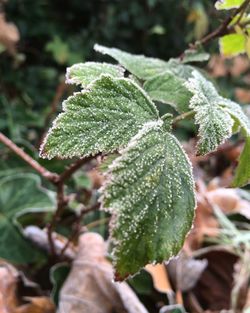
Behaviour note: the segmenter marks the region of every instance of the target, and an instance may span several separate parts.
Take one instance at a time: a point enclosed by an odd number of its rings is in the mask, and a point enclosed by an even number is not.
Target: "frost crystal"
[[[112,238],[114,245],[114,261],[118,279],[122,279],[137,272],[146,264],[151,262],[161,262],[177,254],[181,247],[185,237],[191,226],[195,207],[194,190],[194,185],[192,177],[191,166],[183,150],[174,136],[164,130],[162,120],[154,122],[148,122],[142,128],[131,140],[126,148],[121,151],[121,156],[114,161],[109,170],[107,183],[102,189],[102,198],[103,208],[112,213],[114,217],[112,223]]]
[[[41,156],[49,159],[56,156],[61,158],[78,157],[93,155],[102,152],[111,152],[127,144],[131,137],[135,135],[142,125],[148,121],[158,119],[158,113],[154,104],[140,87],[130,80],[123,78],[114,78],[108,75],[103,75],[88,86],[88,89],[77,93],[67,99],[63,104],[63,111],[54,122],[41,148]]]
[[[199,131],[198,154],[205,154],[210,152],[214,150],[228,138],[232,135],[232,129],[234,122],[231,116],[227,110],[224,110],[222,106],[222,97],[220,97],[211,82],[207,81],[198,71],[193,71],[193,78],[190,78],[184,85],[194,94],[190,101],[190,108],[195,111],[195,121],[199,126]]]
[[[98,78],[103,74],[108,74],[114,77],[123,77],[124,71],[121,67],[114,65],[106,63],[88,62],[84,63],[79,63],[67,68],[66,77],[66,83],[71,84],[78,84],[83,86],[81,87],[85,87],[93,81]]]
[[[96,44],[94,47],[95,50],[103,54],[107,54],[113,58],[129,71],[136,76],[141,79],[146,80],[168,69],[168,63],[162,60],[155,58],[150,57],[146,57],[143,55],[134,55],[120,50],[115,48],[110,48],[106,47]]]

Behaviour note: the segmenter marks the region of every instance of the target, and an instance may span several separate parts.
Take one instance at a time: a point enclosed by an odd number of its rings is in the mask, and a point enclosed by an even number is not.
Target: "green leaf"
[[[246,116],[241,107],[239,104],[232,101],[228,99],[222,98],[221,99],[222,105],[221,105],[224,109],[224,110],[228,112],[235,121],[241,127],[243,135],[246,137],[250,136],[250,121],[248,117]]]
[[[126,145],[132,136],[134,136],[145,122],[152,120],[158,119],[158,113],[154,104],[140,87],[130,80],[122,78],[114,78],[108,75],[104,75],[88,86],[88,89],[77,93],[67,99],[63,104],[63,111],[54,122],[41,148],[41,156],[51,159],[56,156],[62,158],[67,158],[75,156],[80,157],[85,156],[94,155],[100,152],[111,152]]]
[[[67,62],[70,52],[68,44],[59,37],[58,36],[54,36],[52,40],[46,44],[45,50],[52,53],[54,60],[60,64],[64,64]]]
[[[245,53],[246,51],[246,38],[244,34],[240,34],[236,33],[237,34],[232,34],[226,35],[220,38],[219,42],[220,50],[221,54],[222,54],[227,57],[230,57],[235,56],[241,53]]]
[[[190,108],[195,111],[195,121],[199,126],[198,154],[205,154],[213,151],[228,138],[232,135],[232,129],[234,122],[229,113],[220,106],[224,101],[222,97],[220,97],[218,93],[212,84],[212,83],[207,80],[198,72],[194,70],[193,74],[193,78],[190,78],[185,84],[188,89],[193,93],[190,103]]]
[[[167,62],[168,66],[168,70],[170,71],[178,77],[186,80],[193,76],[192,75],[192,74],[195,69],[196,71],[196,68],[190,65],[185,64],[181,63],[178,59],[171,59]]]
[[[189,49],[184,52],[184,56],[181,61],[183,63],[199,62],[203,62],[209,60],[210,56],[209,53],[202,51],[197,50]]]
[[[180,112],[184,112],[188,110],[188,106],[192,95],[188,89],[184,85],[185,80],[176,76],[176,75],[169,71],[167,71],[154,77],[145,82],[144,88],[152,99],[172,105],[176,110]]]
[[[69,264],[65,263],[56,263],[50,270],[50,280],[53,285],[53,288],[51,292],[51,296],[55,304],[58,305],[59,301],[59,294],[62,287],[70,271],[70,267]]]
[[[101,74],[108,74],[115,77],[123,77],[124,71],[121,67],[106,63],[88,62],[84,63],[79,63],[67,68],[66,79],[66,83],[71,84],[78,84],[83,86],[81,87],[85,87],[93,81],[101,76]]]
[[[15,221],[18,216],[28,212],[36,212],[52,210],[55,206],[54,199],[54,193],[41,187],[40,177],[32,174],[18,174],[0,179],[0,229],[1,233],[0,246],[0,257],[18,264],[30,263],[38,260],[43,256],[38,249],[37,249],[28,241],[24,238],[19,230]]]
[[[115,48],[110,48],[106,47],[96,44],[94,47],[95,50],[103,54],[107,54],[113,58],[131,73],[141,79],[145,80],[149,79],[158,74],[163,72],[163,71],[168,69],[168,63],[162,60],[156,58],[146,57],[143,55],[134,55],[120,50]]]
[[[131,140],[126,148],[121,152],[121,156],[114,161],[109,170],[107,183],[102,189],[102,199],[103,208],[113,213],[112,232],[114,263],[116,270],[116,279],[121,280],[136,273],[144,266],[149,263],[161,262],[177,254],[182,246],[186,235],[192,224],[195,204],[194,187],[190,162],[175,137],[169,133],[164,131],[163,121],[147,122],[138,133]]]
[[[235,187],[240,187],[250,183],[250,137],[247,137],[246,140],[244,148],[240,156],[239,161],[238,167],[237,167],[234,179],[233,178],[232,186]]]
[[[227,10],[240,7],[243,4],[244,0],[218,0],[215,4],[216,9],[219,10]]]

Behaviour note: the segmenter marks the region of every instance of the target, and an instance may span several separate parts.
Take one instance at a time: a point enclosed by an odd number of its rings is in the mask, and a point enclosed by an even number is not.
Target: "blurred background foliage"
[[[140,53],[165,59],[178,56],[183,52],[189,43],[203,36],[213,25],[209,25],[213,19],[208,17],[214,14],[214,9],[212,1],[195,1],[187,0],[181,1],[167,0],[95,1],[67,0],[62,2],[58,0],[51,1],[47,0],[9,0],[0,6],[5,13],[7,22],[15,23],[19,33],[19,39],[15,48],[9,49],[1,45],[0,70],[0,86],[1,90],[0,101],[0,130],[5,132],[14,141],[26,140],[38,146],[42,135],[49,123],[54,112],[58,101],[55,97],[56,91],[60,100],[67,89],[62,86],[66,67],[74,63],[90,60],[98,60],[102,57],[95,53],[92,48],[95,42],[108,46],[114,46],[135,53]]]

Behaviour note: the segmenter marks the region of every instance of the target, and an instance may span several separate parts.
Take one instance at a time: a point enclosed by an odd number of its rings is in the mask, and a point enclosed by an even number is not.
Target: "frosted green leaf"
[[[209,53],[203,52],[205,51],[201,51],[190,49],[189,49],[184,52],[184,55],[181,61],[183,63],[199,62],[203,62],[209,60],[210,56]]]
[[[52,211],[55,206],[55,195],[50,191],[41,187],[40,178],[33,174],[22,173],[20,174],[8,176],[0,179],[0,229],[1,233],[0,242],[0,257],[8,260],[17,264],[23,264],[37,261],[43,257],[43,254],[37,249],[27,240],[22,235],[17,226],[16,218],[26,212],[37,212]]]
[[[240,156],[239,161],[238,167],[237,167],[234,179],[233,178],[232,186],[235,187],[240,187],[250,183],[250,137],[247,137],[246,140],[244,148]]]
[[[184,85],[184,79],[178,77],[170,71],[167,71],[154,77],[145,82],[144,88],[153,100],[155,100],[169,104],[173,106],[176,110],[180,112],[184,112],[188,110],[188,106],[192,95],[188,89]]]
[[[103,54],[107,54],[113,58],[131,73],[141,79],[146,80],[162,72],[168,68],[168,63],[162,60],[156,58],[146,57],[143,55],[134,55],[115,48],[110,48],[106,47],[96,44],[94,47],[95,50]]]
[[[240,34],[236,33],[237,34],[232,34],[226,35],[220,38],[219,41],[220,51],[224,56],[229,57],[235,56],[241,53],[245,53],[246,51],[246,38],[244,34]]]
[[[240,7],[243,4],[244,0],[218,0],[215,4],[216,9],[219,10],[227,10]]]
[[[144,123],[148,121],[158,119],[158,113],[154,104],[140,87],[130,80],[123,78],[114,78],[108,75],[104,75],[88,86],[88,89],[77,93],[67,99],[63,104],[63,111],[54,122],[52,127],[49,131],[41,148],[40,156],[51,159],[56,156],[61,158],[78,157],[94,155],[100,152],[111,152],[127,144],[131,137],[135,135]]]
[[[180,61],[176,59],[171,59],[167,62],[168,68],[169,72],[170,71],[178,77],[183,79],[186,80],[193,76],[192,75],[193,71],[197,69],[196,68],[190,65],[180,63]]]
[[[249,119],[245,114],[239,104],[232,101],[228,99],[222,98],[221,99],[221,105],[224,109],[224,110],[228,112],[242,129],[242,132],[245,137],[250,136],[250,123]]]
[[[108,74],[114,77],[123,77],[124,71],[121,67],[114,65],[106,63],[91,62],[88,62],[84,63],[79,63],[67,68],[66,77],[66,83],[71,84],[77,84],[81,85],[85,87],[94,80],[98,78],[103,74]]]
[[[103,208],[114,214],[111,224],[111,238],[114,245],[113,254],[117,280],[123,280],[128,276],[136,273],[144,266],[149,263],[161,262],[177,254],[182,246],[186,235],[192,224],[195,204],[194,187],[190,162],[175,137],[171,134],[164,131],[163,121],[147,122],[138,133],[131,140],[126,148],[121,152],[121,156],[114,161],[109,170],[107,183],[102,189],[102,198]]]
[[[190,78],[184,85],[194,94],[190,101],[190,108],[195,111],[195,123],[198,124],[199,128],[198,154],[205,154],[213,151],[228,138],[232,135],[232,129],[234,122],[229,113],[220,106],[223,98],[218,95],[218,93],[212,84],[212,83],[207,80],[198,72],[194,70],[193,74],[193,78]]]

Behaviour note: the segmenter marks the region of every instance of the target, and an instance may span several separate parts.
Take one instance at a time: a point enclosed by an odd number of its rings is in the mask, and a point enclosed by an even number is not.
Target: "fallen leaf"
[[[205,269],[207,265],[207,261],[205,259],[203,260],[196,260],[191,257],[190,257],[183,251],[182,251],[177,258],[172,259],[167,266],[167,268],[171,278],[172,279],[170,280],[175,282],[176,289],[185,292],[193,288],[196,284],[200,277],[202,273]]]
[[[2,261],[0,263],[0,312],[3,313],[12,313],[14,308],[17,306],[18,302],[16,296],[16,286],[18,279],[18,275],[19,277],[18,271],[11,265],[6,262]]]
[[[9,313],[55,313],[55,307],[53,303],[50,298],[46,297],[26,297],[25,300],[29,301],[29,303],[22,305],[15,309],[11,312]]]
[[[226,58],[222,55],[214,54],[210,59],[209,63],[208,64],[208,69],[211,75],[212,76],[216,78],[219,77],[224,77],[230,74],[231,75],[235,77],[237,77],[246,72],[249,68],[249,60],[246,56],[242,56],[240,55],[233,58],[232,58],[229,63],[227,58]]]
[[[238,213],[249,219],[250,219],[250,205],[249,201],[242,199],[236,189],[226,188],[221,188],[216,186],[216,180],[212,181],[208,186],[205,186],[203,182],[199,180],[197,183],[197,204],[196,215],[194,220],[193,227],[190,232],[184,244],[185,251],[189,253],[200,248],[204,240],[204,236],[214,237],[218,235],[219,231],[219,224],[214,214],[213,209],[210,204],[218,206],[224,213],[229,214],[234,214]]]
[[[0,261],[0,312],[3,313],[55,313],[55,307],[50,298],[46,297],[25,297],[21,298],[19,294],[18,285],[20,278],[25,281],[22,282],[32,288],[35,284],[29,281],[11,265],[4,261]],[[24,301],[29,303],[22,304]]]
[[[196,285],[192,291],[195,295],[201,306],[205,310],[210,310],[213,312],[217,310],[228,310],[230,307],[230,299],[231,291],[233,283],[233,279],[234,265],[237,260],[236,256],[228,252],[222,251],[212,251],[201,256],[208,261],[208,265],[202,274]]]
[[[106,249],[106,245],[103,239],[99,234],[93,233],[85,233],[80,236],[79,241],[79,251],[73,263],[72,268],[60,292],[59,299],[59,313],[117,313],[146,313],[148,312],[131,289],[125,282],[119,283],[113,282],[113,272],[112,265],[105,259]]]
[[[169,294],[173,293],[173,290],[169,281],[168,274],[165,267],[164,263],[160,264],[155,264],[157,265],[148,264],[145,268],[146,271],[151,274],[153,280],[154,288],[158,291],[164,293]]]
[[[12,23],[6,21],[5,15],[4,13],[0,13],[0,42],[12,56],[16,54],[16,44],[19,40],[20,39],[20,35],[17,27]]]
[[[235,96],[238,101],[242,103],[250,103],[250,93],[249,89],[243,88],[238,88],[240,87],[236,88],[235,89]]]

